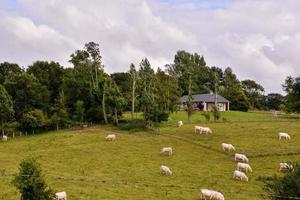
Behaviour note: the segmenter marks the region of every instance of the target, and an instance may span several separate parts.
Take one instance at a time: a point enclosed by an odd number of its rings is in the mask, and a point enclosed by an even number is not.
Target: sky
[[[222,68],[231,67],[240,80],[253,79],[265,87],[266,93],[273,92],[283,93],[281,85],[286,76],[300,76],[300,22],[300,0],[125,0],[6,0],[0,0],[0,62],[14,62],[25,67],[37,60],[53,60],[59,62],[66,67],[72,67],[69,62],[70,56],[76,49],[82,49],[85,43],[92,41],[99,43],[105,69],[109,73],[129,70],[130,63],[138,64],[143,58],[147,57],[154,68],[160,67],[173,62],[176,51],[183,50],[203,55],[208,66],[216,66]]]

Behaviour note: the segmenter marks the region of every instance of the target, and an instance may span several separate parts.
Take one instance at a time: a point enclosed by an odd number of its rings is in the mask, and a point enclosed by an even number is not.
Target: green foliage
[[[19,66],[18,64],[11,63],[5,62],[4,63],[0,63],[0,84],[4,84],[5,80],[9,77],[22,72],[23,71]]]
[[[83,122],[84,118],[84,113],[85,109],[84,106],[84,102],[80,100],[78,100],[77,102],[76,100],[75,107],[74,120],[78,122]]]
[[[266,104],[266,108],[272,110],[280,110],[284,107],[285,103],[284,97],[280,94],[276,93],[272,93],[268,94],[265,98]]]
[[[293,112],[300,113],[300,77],[295,78],[291,77],[287,77],[283,86],[284,89],[287,94],[286,99],[287,100],[286,104],[286,108],[288,112]]]
[[[55,196],[54,192],[48,187],[43,177],[41,168],[36,159],[31,158],[29,159],[24,160],[20,163],[19,172],[15,177],[12,183],[19,191],[21,195],[21,200],[52,200],[56,197]]]
[[[243,90],[242,86],[240,82],[237,78],[235,74],[232,72],[231,68],[227,68],[224,72],[224,90],[222,93],[222,95],[230,101],[230,109],[233,110],[248,111],[248,110],[250,106],[248,99]]]
[[[206,111],[202,112],[201,115],[205,117],[206,121],[209,122],[211,117],[210,112]]]
[[[120,123],[119,128],[120,129],[122,130],[134,132],[139,131],[143,131],[147,130],[147,127],[145,121],[140,119],[133,119],[135,120],[131,120],[125,123]]]
[[[216,106],[213,106],[212,112],[214,120],[214,121],[218,121],[221,117],[221,113],[217,108]]]
[[[272,177],[260,177],[259,180],[261,180],[264,184],[264,188],[269,195],[270,199],[275,200],[281,200],[290,199],[294,197],[299,197],[300,195],[300,168],[299,164],[293,164],[293,169],[288,170],[282,177],[276,175]]]
[[[20,128],[21,130],[29,133],[33,133],[36,131],[41,131],[45,130],[45,129],[48,124],[49,123],[47,118],[44,114],[42,110],[36,109],[34,110],[24,114],[20,121]]]
[[[4,87],[0,84],[0,115],[1,131],[3,135],[4,133],[4,123],[9,120],[10,120],[14,113],[13,104],[11,97],[7,92]]]
[[[264,95],[263,97],[264,90],[263,86],[262,86],[253,80],[245,80],[240,83],[242,83],[243,89],[245,94],[249,100],[250,106],[253,109],[263,109],[264,107]]]
[[[25,73],[20,73],[7,78],[4,85],[8,93],[12,96],[16,119],[19,120],[22,118],[23,114],[28,112],[34,109],[41,109],[45,110],[48,108],[49,96],[49,92],[46,87],[41,84],[33,75]]]

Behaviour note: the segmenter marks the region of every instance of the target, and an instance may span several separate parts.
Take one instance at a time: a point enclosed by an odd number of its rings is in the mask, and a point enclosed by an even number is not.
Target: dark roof
[[[196,94],[198,95],[193,95],[193,102],[214,102],[215,100],[214,94]],[[225,98],[219,95],[217,95],[218,97],[217,96],[217,101],[221,103],[229,103],[229,101]],[[188,99],[188,95],[187,95],[180,97],[180,102],[182,103],[186,103]]]

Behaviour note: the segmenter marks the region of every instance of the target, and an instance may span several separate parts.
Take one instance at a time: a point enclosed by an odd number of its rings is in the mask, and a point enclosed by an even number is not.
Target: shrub
[[[214,121],[218,121],[221,117],[221,113],[220,112],[217,108],[216,106],[213,106],[212,112],[214,119]]]
[[[127,131],[143,131],[147,129],[146,123],[142,120],[136,119],[137,120],[132,120],[128,122],[124,123],[120,123],[120,125],[118,127],[119,129]]]
[[[44,178],[42,175],[41,166],[37,163],[36,159],[30,158],[31,159],[23,160],[21,163],[19,169],[19,174],[17,174],[12,182],[12,183],[19,191],[21,195],[21,200],[53,200],[55,196],[54,197],[54,192],[49,188],[45,182]]]
[[[205,111],[201,114],[205,117],[206,121],[210,122],[208,121],[210,121],[210,116],[211,118],[210,112]]]
[[[293,169],[291,169],[286,172],[284,176],[280,177],[276,175],[275,175],[271,177],[259,177],[258,180],[262,181],[264,184],[264,188],[266,192],[268,192],[270,199],[274,200],[278,200],[291,199],[295,197],[300,197],[300,168],[299,164],[293,164]]]

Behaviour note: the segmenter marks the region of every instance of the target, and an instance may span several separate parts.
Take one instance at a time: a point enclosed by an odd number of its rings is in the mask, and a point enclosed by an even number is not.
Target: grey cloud
[[[121,71],[127,71],[130,63],[139,63],[142,58],[147,57],[155,67],[172,62],[175,52],[180,49],[197,52],[205,56],[208,65],[214,65],[225,68],[231,66],[241,79],[249,78],[257,80],[265,86],[267,91],[282,92],[280,85],[287,75],[298,75],[300,63],[298,53],[300,49],[300,27],[296,25],[299,18],[300,1],[288,0],[283,4],[279,1],[267,0],[250,0],[212,3],[206,2],[202,3],[182,1],[176,3],[162,2],[158,0],[132,0],[128,1],[118,0],[110,1],[100,0],[53,0],[49,1],[31,0],[18,0],[16,12],[1,11],[0,16],[0,34],[1,43],[0,52],[0,61],[6,60],[26,65],[37,59],[56,60],[67,66],[69,55],[89,41],[94,41],[100,43],[104,63],[108,72]]]

